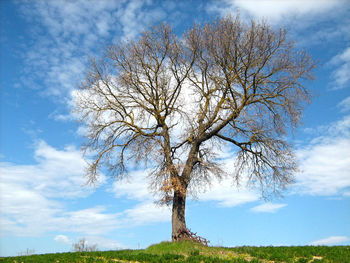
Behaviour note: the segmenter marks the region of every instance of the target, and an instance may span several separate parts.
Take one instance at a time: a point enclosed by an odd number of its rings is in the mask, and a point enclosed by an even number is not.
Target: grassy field
[[[115,251],[63,253],[0,258],[0,263],[25,263],[29,262],[42,263],[88,263],[96,262],[100,263],[151,262],[185,262],[192,263],[199,262],[207,263],[211,262],[258,263],[272,263],[276,262],[295,263],[350,263],[350,246],[345,246],[327,247],[321,246],[283,247],[237,247],[233,248],[215,247],[206,247],[199,244],[188,242],[173,243],[167,242],[162,243],[151,246],[143,250],[125,250]]]

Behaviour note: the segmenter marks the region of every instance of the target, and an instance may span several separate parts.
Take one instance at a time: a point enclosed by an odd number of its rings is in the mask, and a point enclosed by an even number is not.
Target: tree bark
[[[189,184],[191,179],[191,175],[199,149],[199,143],[193,144],[189,153],[187,161],[181,176],[177,177],[178,181],[180,184],[179,190],[175,189],[174,190],[173,204],[172,211],[172,241],[179,241],[188,237],[183,230],[187,230],[185,219],[185,210],[187,190]]]
[[[173,199],[172,216],[172,242],[181,240],[181,230],[186,229],[185,214],[186,193],[183,193],[183,191],[176,191],[175,190]]]

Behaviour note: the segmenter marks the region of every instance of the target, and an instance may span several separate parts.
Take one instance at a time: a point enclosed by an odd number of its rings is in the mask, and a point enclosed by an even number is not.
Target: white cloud
[[[129,173],[126,179],[118,180],[114,182],[110,191],[114,193],[116,197],[125,197],[129,199],[139,200],[137,201],[151,200],[152,198],[149,187],[149,182],[147,177],[149,170],[137,170]]]
[[[165,216],[167,210],[152,203],[157,200],[158,196],[157,195],[153,195],[149,186],[148,174],[148,170],[138,170],[140,171],[131,172],[126,180],[123,180],[114,182],[110,191],[114,193],[116,197],[125,197],[143,202],[131,210],[136,211],[134,212],[128,211],[128,216],[136,219],[135,214],[146,212],[142,217],[147,217],[147,209],[151,209],[153,211],[159,210],[159,213]],[[238,187],[229,176],[220,180],[213,178],[212,180],[203,191],[198,191],[195,196],[200,200],[205,201],[212,201],[217,202],[219,206],[227,207],[231,207],[259,200],[260,196],[256,190],[250,189],[247,185],[247,181],[243,179]],[[228,169],[232,166],[233,158],[227,158],[221,162],[224,168]],[[140,212],[137,212],[138,208]]]
[[[349,178],[350,170],[350,139],[339,139],[331,142],[316,145],[306,149],[298,151],[299,158],[301,163],[301,167],[302,173],[298,174],[296,185],[300,187],[303,193],[314,195],[333,195],[338,194],[343,189],[350,187],[350,176]]]
[[[99,236],[119,228],[169,221],[172,217],[169,208],[156,206],[153,202],[153,198],[148,188],[147,171],[137,171],[130,174],[130,181],[126,180],[114,183],[111,189],[117,197],[126,197],[140,202],[132,208],[116,213],[111,213],[103,206],[98,206],[72,211],[66,210],[63,200],[69,198],[80,198],[91,194],[93,190],[80,188],[83,182],[82,171],[85,164],[79,151],[72,146],[68,146],[62,150],[57,150],[43,141],[36,143],[35,158],[38,164],[26,165],[17,165],[3,162],[0,184],[1,211],[6,211],[2,214],[1,229],[16,235],[33,236],[49,231],[68,231],[91,236]],[[350,115],[342,120],[332,124],[323,130],[326,135],[316,137],[307,147],[297,150],[304,173],[297,176],[297,182],[294,188],[295,192],[312,195],[335,195],[343,192],[347,197],[350,184],[348,175],[350,171],[350,156],[349,152],[350,146],[349,133]],[[242,186],[237,188],[229,178],[225,178],[221,181],[214,179],[210,188],[205,192],[198,195],[199,199],[205,201],[213,201],[224,207],[231,207],[259,200],[260,195],[256,191],[245,187],[245,181],[241,182]],[[260,212],[274,212],[286,204],[269,204],[258,205],[251,211]],[[222,161],[224,166],[228,168],[232,166],[232,159],[228,158]]]
[[[147,224],[157,222],[165,222],[171,219],[171,212],[167,206],[160,206],[154,203],[157,199],[158,196],[153,196],[149,187],[148,170],[139,170],[130,173],[127,179],[114,182],[112,187],[109,191],[113,192],[116,197],[124,197],[142,202],[131,209],[126,210],[122,213],[123,221],[127,221],[131,224]],[[201,201],[212,201],[217,202],[218,205],[224,207],[232,207],[259,200],[260,196],[258,192],[246,186],[246,180],[241,181],[241,186],[237,187],[231,178],[227,177],[221,180],[213,179],[209,187],[209,184],[204,192],[199,191],[196,196]],[[232,166],[233,158],[227,158],[221,162],[223,162],[223,166],[228,169]]]
[[[49,116],[50,118],[51,116],[54,120],[59,121],[65,122],[70,121],[74,121],[74,119],[72,115],[73,114],[59,114],[54,112],[54,113]]]
[[[39,13],[37,19],[41,21],[47,28],[50,34],[54,37],[78,36],[82,34],[87,34],[91,29],[94,34],[98,33],[101,36],[105,35],[116,20],[106,14],[112,9],[117,8],[121,5],[116,1],[103,0],[97,1],[88,1],[80,0],[72,2],[72,1],[53,0],[48,2],[36,2],[35,5],[31,4],[32,10],[26,10],[26,14],[32,14],[31,11]],[[104,25],[100,25],[102,20],[106,21]]]
[[[134,225],[141,225],[159,222],[166,222],[171,220],[171,210],[170,208],[166,206],[162,206],[158,205],[153,202],[147,201],[149,202],[144,202],[135,206],[134,208],[126,210],[123,214],[125,215],[125,223],[133,226]]]
[[[270,203],[264,203],[259,205],[252,208],[251,209],[252,212],[259,213],[274,213],[278,210],[288,205],[286,204],[276,204],[272,203],[268,202]]]
[[[144,28],[150,24],[155,21],[161,21],[166,15],[165,11],[158,7],[154,7],[150,8],[149,7],[150,2],[142,0],[133,0],[128,2],[125,6],[117,11],[117,15],[119,19],[122,26],[123,36],[124,40],[128,39],[132,39],[136,37]]]
[[[28,165],[20,165],[9,163],[1,163],[0,197],[1,201],[0,206],[2,213],[0,222],[2,231],[11,232],[16,235],[27,236],[35,236],[48,231],[68,229],[72,226],[74,227],[73,231],[89,233],[92,231],[102,232],[106,229],[111,229],[111,224],[115,224],[114,215],[109,215],[103,212],[101,208],[92,208],[92,211],[80,210],[82,211],[68,212],[65,211],[64,200],[85,197],[89,195],[93,192],[93,188],[89,187],[83,187],[85,180],[83,177],[85,162],[80,152],[74,146],[69,146],[61,150],[57,150],[43,141],[39,141],[36,145],[34,156],[37,162],[36,164]],[[90,223],[96,223],[96,225],[92,228]],[[108,219],[113,223],[108,223]]]
[[[347,97],[340,102],[337,106],[339,107],[342,112],[346,112],[350,111],[350,96],[348,97]]]
[[[112,214],[107,212],[105,206],[97,206],[95,207],[89,208],[76,211],[64,212],[63,211],[63,215],[53,219],[57,225],[59,225],[61,230],[82,233],[86,235],[98,235],[105,234],[120,227],[121,227],[122,223],[119,214]]]
[[[332,58],[329,64],[336,66],[337,68],[333,71],[332,76],[333,81],[334,89],[340,89],[346,87],[350,80],[350,73],[349,75],[350,69],[350,47],[347,47],[346,49]]]
[[[32,1],[20,3],[20,7],[23,17],[31,23],[35,22],[35,28],[31,33],[36,41],[25,43],[24,62],[24,71],[21,80],[22,85],[32,88],[40,89],[44,94],[58,98],[67,97],[72,89],[76,88],[82,79],[86,68],[88,58],[95,55],[113,36],[124,38],[134,38],[146,27],[152,23],[164,19],[166,13],[159,7],[152,5],[152,2],[146,0],[120,1],[101,0],[93,1],[79,0],[75,1],[63,0],[53,0],[51,1]]]
[[[239,11],[241,18],[249,23],[251,19],[266,19],[272,26],[285,28],[287,29],[289,38],[296,41],[296,46],[309,50],[313,45],[322,46],[331,46],[336,42],[345,40],[349,40],[349,32],[350,20],[348,15],[350,8],[346,0],[306,0],[223,0],[219,1],[213,1],[207,5],[207,12],[212,13],[218,13],[222,16],[235,14]]]
[[[83,238],[88,246],[96,245],[98,250],[112,250],[127,249],[128,247],[121,243],[115,240],[107,238],[100,236],[86,236],[77,238],[75,241],[64,235],[57,235],[54,239],[55,241],[66,244],[71,245],[76,243]]]
[[[330,237],[314,241],[309,243],[309,245],[317,246],[320,245],[337,245],[343,243],[350,240],[349,239],[349,238],[345,236],[330,236]]]
[[[110,250],[127,249],[128,247],[121,243],[117,241],[112,239],[106,238],[99,236],[87,236],[85,237],[84,237],[87,242],[88,245],[92,245],[96,244],[97,245],[97,249],[102,250]]]
[[[259,18],[267,18],[271,21],[276,22],[287,17],[292,17],[297,16],[314,14],[321,13],[336,7],[345,2],[341,0],[328,1],[330,0],[310,0],[306,1],[300,0],[281,0],[277,1],[273,0],[224,0],[219,2],[214,2],[214,4],[209,5],[208,8],[218,11],[223,15],[230,13],[234,13],[239,10],[251,16]]]
[[[26,189],[33,189],[36,193],[46,197],[57,197],[66,198],[81,197],[89,195],[93,189],[89,187],[83,187],[86,181],[83,176],[84,169],[86,168],[86,163],[80,151],[73,146],[68,146],[62,150],[57,150],[43,141],[38,141],[35,147],[34,157],[38,164],[30,165],[19,165],[8,163],[2,163],[2,182],[7,184],[3,191],[7,191],[8,186],[16,186],[20,185]]]
[[[82,171],[85,164],[80,153],[75,147],[69,146],[61,150],[57,150],[43,141],[36,143],[35,158],[38,164],[28,165],[19,165],[3,163],[0,184],[1,211],[5,211],[2,215],[1,228],[16,235],[33,236],[49,231],[69,231],[90,236],[99,236],[119,228],[168,221],[172,218],[169,208],[156,206],[153,202],[153,197],[149,191],[147,179],[147,171],[136,171],[130,175],[130,181],[126,180],[114,183],[111,189],[117,197],[125,197],[141,202],[132,208],[116,213],[111,213],[102,205],[74,211],[66,211],[63,200],[69,198],[81,198],[92,193],[91,189],[80,188],[83,182]],[[324,130],[329,136],[318,136],[306,147],[297,151],[304,173],[297,176],[297,181],[294,190],[299,193],[315,195],[335,195],[344,192],[344,195],[348,195],[350,164],[349,156],[350,143],[349,139],[350,115],[342,120],[332,124]],[[199,199],[205,201],[213,201],[224,207],[231,207],[259,200],[259,195],[256,191],[245,187],[245,181],[238,189],[228,177],[222,180],[213,180],[210,188],[205,192],[198,195]],[[273,212],[286,205],[269,203],[254,207],[251,211],[260,212]],[[228,158],[222,162],[224,166],[230,167],[232,159]],[[63,241],[63,236],[56,239]]]
[[[213,179],[212,183],[207,191],[198,195],[199,199],[205,201],[211,201],[218,202],[218,205],[224,207],[232,207],[240,205],[251,202],[254,202],[260,199],[260,195],[254,190],[247,187],[245,182],[241,182],[241,186],[234,185],[232,179],[228,178],[225,178],[222,180]]]
[[[58,242],[67,244],[71,244],[72,242],[67,236],[63,235],[58,235],[56,236],[55,236],[54,240]]]
[[[238,183],[230,176],[229,176],[232,172],[233,168],[235,164],[235,157],[232,152],[232,149],[226,148],[224,147],[220,153],[219,157],[223,156],[225,158],[220,161],[222,169],[226,172],[227,176],[225,176],[221,179],[213,178],[210,183],[207,187],[204,192],[198,194],[199,199],[205,201],[212,201],[217,202],[219,206],[226,207],[232,207],[240,205],[247,203],[254,202],[261,198],[261,194],[259,190],[248,182],[248,178],[246,175],[242,175]]]
[[[10,185],[6,183],[6,181],[1,180],[0,195],[1,202],[0,205],[1,215],[0,226],[1,234],[9,232],[19,236],[37,236],[48,230],[53,222],[50,220],[55,217],[61,210],[61,205],[57,202],[46,198],[32,190],[26,188],[22,186]]]
[[[301,173],[297,174],[295,187],[292,189],[297,193],[312,195],[322,195],[326,196],[333,195],[342,195],[350,185],[350,116],[346,116],[345,118],[328,126],[321,129],[325,135],[317,135],[315,132],[315,137],[309,145],[297,150],[297,154],[300,164]]]
[[[74,146],[68,146],[62,150],[58,150],[43,141],[39,141],[35,146],[34,156],[37,163],[30,165],[18,165],[10,163],[2,163],[0,186],[0,210],[2,211],[0,223],[1,234],[10,233],[19,236],[37,236],[49,231],[63,231],[73,233],[79,233],[86,236],[100,236],[120,228],[166,221],[171,219],[169,207],[159,207],[153,203],[153,199],[148,189],[147,181],[144,173],[140,171],[131,176],[130,181],[125,180],[114,184],[113,190],[118,197],[126,197],[142,202],[129,209],[116,213],[110,213],[105,206],[96,206],[70,211],[66,207],[66,201],[80,198],[84,198],[93,193],[93,188],[81,187],[85,182],[83,175],[85,162],[80,152]],[[58,235],[54,239],[59,242],[70,242],[69,238],[63,235]],[[118,243],[113,243],[113,247],[124,247]],[[109,248],[105,243],[104,247]]]

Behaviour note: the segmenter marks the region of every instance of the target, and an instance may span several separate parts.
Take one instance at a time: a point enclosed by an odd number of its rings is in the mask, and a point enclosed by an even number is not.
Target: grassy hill
[[[258,263],[322,263],[350,263],[350,246],[339,246],[333,247],[317,246],[281,247],[237,247],[233,248],[215,247],[206,247],[196,243],[188,242],[170,243],[172,242],[162,242],[162,243],[151,246],[143,250],[131,250],[87,252],[65,253],[25,256],[0,258],[0,263],[27,263],[31,262],[40,263],[89,263],[95,262],[99,263],[152,262],[199,262],[207,263],[211,262]]]

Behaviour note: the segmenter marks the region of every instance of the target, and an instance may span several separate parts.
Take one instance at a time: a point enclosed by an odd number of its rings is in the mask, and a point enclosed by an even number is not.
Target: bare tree
[[[80,240],[75,243],[72,244],[73,250],[75,252],[88,252],[97,251],[97,244],[92,245],[88,245],[88,241],[84,238],[81,238]]]
[[[27,248],[26,251],[22,252],[20,252],[19,251],[18,256],[27,256],[34,255],[35,253],[35,249],[31,249]]]
[[[239,183],[245,174],[251,183],[259,183],[263,191],[270,189],[277,192],[293,181],[293,174],[297,168],[292,147],[286,142],[286,134],[297,125],[305,103],[309,101],[309,94],[302,81],[311,77],[310,73],[314,65],[306,53],[295,50],[292,42],[287,40],[285,30],[274,31],[264,22],[243,23],[237,15],[202,25],[195,25],[180,38],[175,35],[169,26],[162,24],[145,31],[138,40],[115,44],[109,47],[104,57],[100,61],[93,60],[85,81],[75,96],[76,110],[87,127],[87,142],[84,149],[97,154],[87,173],[89,181],[93,183],[98,178],[98,169],[102,166],[108,167],[111,174],[121,178],[126,174],[126,164],[132,161],[138,164],[142,161],[154,168],[150,175],[154,189],[162,194],[161,203],[172,204],[172,241],[180,240],[185,228],[185,206],[187,194],[204,187],[215,177],[231,176]],[[235,170],[228,173],[221,168],[215,148],[228,144],[237,150]]]

